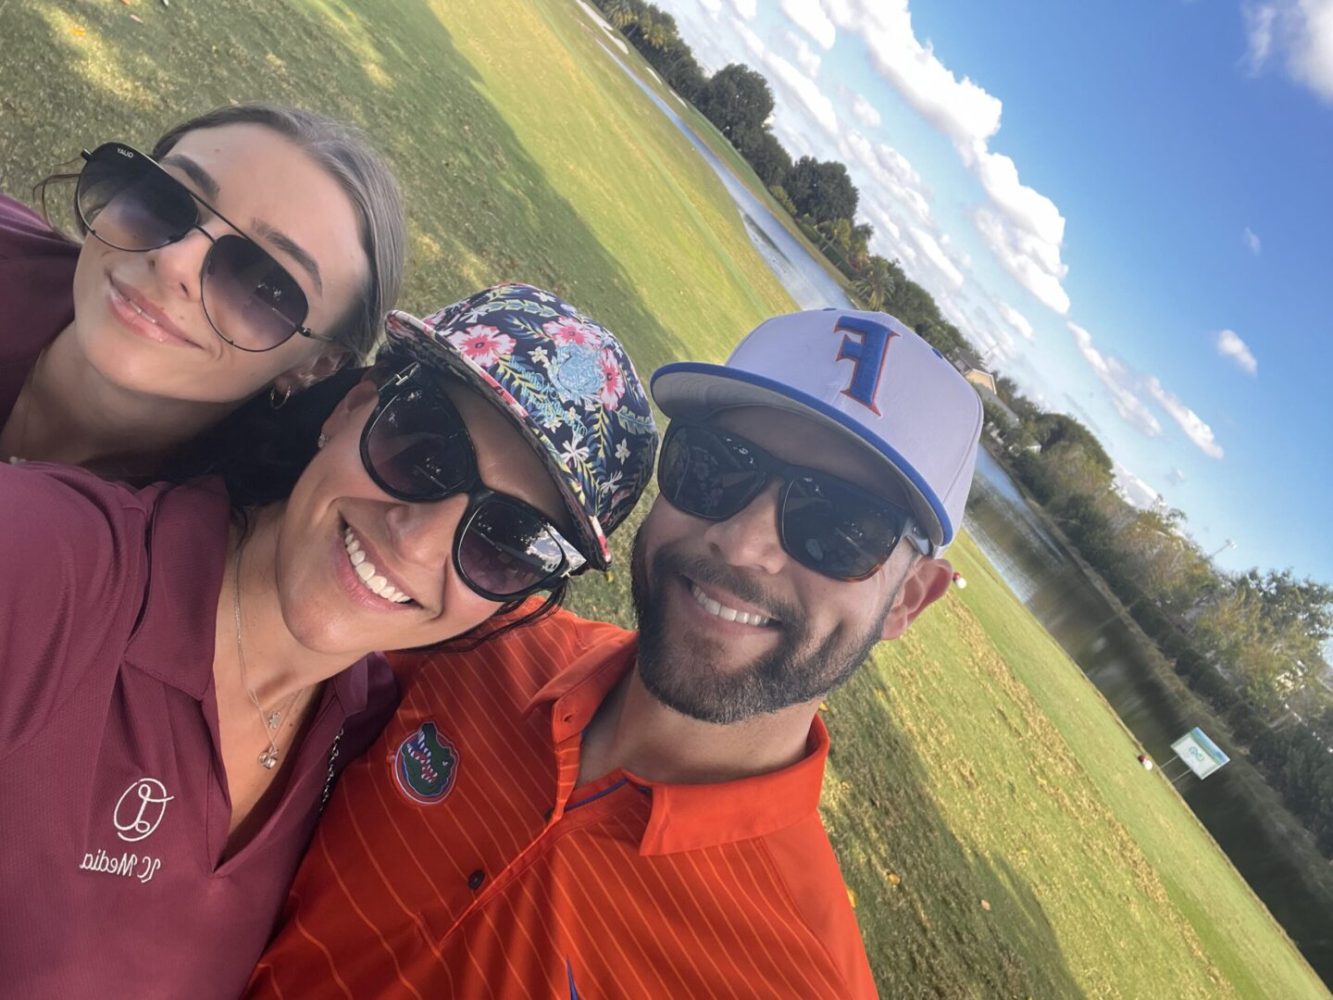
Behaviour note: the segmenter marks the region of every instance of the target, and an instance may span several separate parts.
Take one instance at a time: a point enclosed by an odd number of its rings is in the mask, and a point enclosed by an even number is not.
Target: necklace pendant
[[[272,770],[275,767],[278,760],[278,755],[277,751],[274,747],[270,747],[260,754],[257,761],[266,769]]]
[[[280,711],[273,711],[267,716],[266,723],[268,730],[275,730],[281,721],[282,716]]]

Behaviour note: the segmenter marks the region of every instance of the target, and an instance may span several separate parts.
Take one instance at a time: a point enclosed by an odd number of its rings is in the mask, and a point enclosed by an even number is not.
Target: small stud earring
[[[328,443],[328,438],[325,433],[321,432],[317,439],[317,448],[321,449]]]

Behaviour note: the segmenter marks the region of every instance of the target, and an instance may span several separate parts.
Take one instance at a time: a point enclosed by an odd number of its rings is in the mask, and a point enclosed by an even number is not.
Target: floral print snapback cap
[[[607,537],[630,513],[653,473],[658,436],[646,393],[622,344],[613,334],[552,293],[524,284],[495,285],[421,319],[395,309],[387,316],[388,341],[380,357],[406,355],[429,367],[457,373],[516,421],[551,472],[577,527],[584,556],[600,570],[611,563]]]

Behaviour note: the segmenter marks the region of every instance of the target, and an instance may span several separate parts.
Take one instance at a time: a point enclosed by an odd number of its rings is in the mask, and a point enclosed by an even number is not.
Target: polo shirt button
[[[486,875],[483,870],[479,869],[472,872],[469,876],[467,882],[469,888],[474,892],[480,889],[486,879]]]

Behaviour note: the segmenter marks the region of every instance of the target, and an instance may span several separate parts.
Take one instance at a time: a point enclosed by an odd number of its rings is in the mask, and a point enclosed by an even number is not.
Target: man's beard
[[[668,546],[658,550],[654,564],[655,586],[648,581],[642,528],[635,538],[631,569],[632,594],[640,632],[637,670],[646,689],[661,703],[689,717],[714,724],[730,724],[824,696],[845,682],[866,658],[877,641],[897,589],[861,634],[852,634],[845,624],[812,645],[809,629],[800,607],[776,600],[751,579],[719,563],[686,556]],[[727,663],[729,644],[719,641],[704,644],[691,634],[670,633],[661,585],[677,575],[700,584],[717,586],[766,611],[778,621],[766,627],[777,633],[778,647],[743,667]]]

